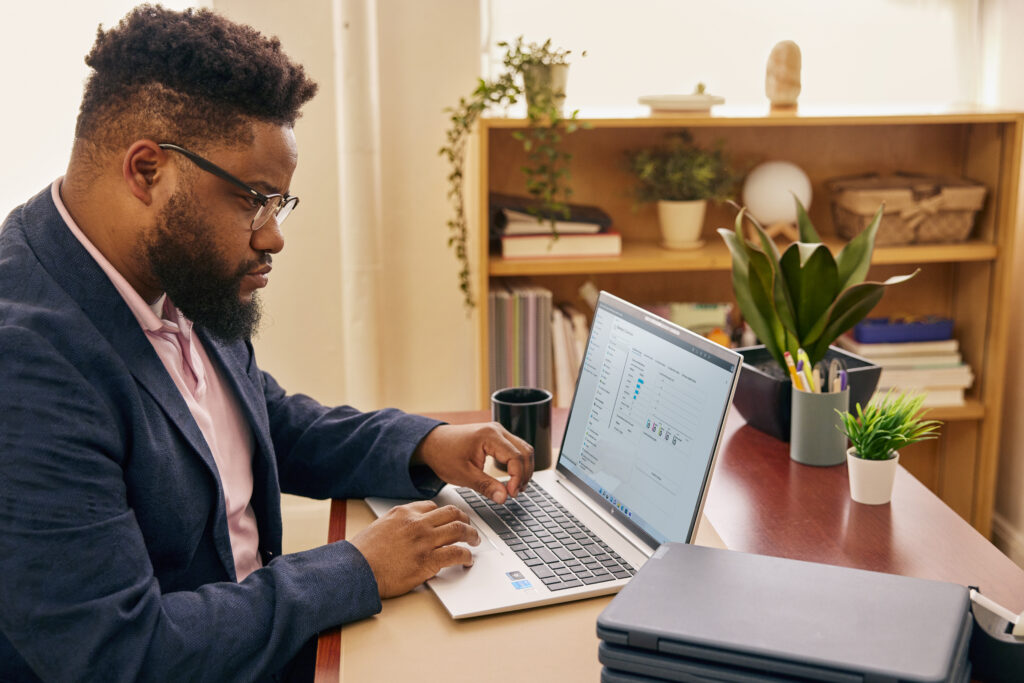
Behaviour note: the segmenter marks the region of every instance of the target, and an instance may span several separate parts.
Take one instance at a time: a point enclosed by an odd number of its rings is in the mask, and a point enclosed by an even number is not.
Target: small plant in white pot
[[[842,424],[841,431],[849,438],[851,445],[847,452],[851,497],[857,502],[874,505],[888,503],[891,498],[900,449],[912,444],[938,437],[941,421],[924,419],[927,411],[921,409],[926,395],[920,394],[894,393],[890,390],[880,401],[876,399],[865,408],[856,403],[856,415],[849,411],[838,411]]]
[[[629,168],[636,178],[635,198],[638,203],[657,201],[663,247],[671,249],[691,249],[700,247],[703,243],[700,238],[702,232],[707,200],[726,201],[734,196],[739,179],[720,147],[709,151],[696,146],[689,132],[684,130],[670,135],[665,146],[634,150],[628,153]]]

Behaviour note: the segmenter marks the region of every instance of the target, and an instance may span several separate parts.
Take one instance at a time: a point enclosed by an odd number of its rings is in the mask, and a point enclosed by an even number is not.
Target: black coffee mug
[[[492,418],[513,434],[523,439],[534,448],[534,470],[548,469],[552,464],[551,441],[551,420],[552,394],[544,389],[524,387],[514,387],[497,390],[491,395]],[[500,470],[505,470],[505,465],[495,460],[495,464]]]

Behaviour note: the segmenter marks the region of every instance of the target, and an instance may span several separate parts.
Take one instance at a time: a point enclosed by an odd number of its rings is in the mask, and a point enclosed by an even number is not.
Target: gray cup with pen
[[[806,465],[821,466],[839,465],[846,461],[847,438],[838,428],[841,422],[836,410],[845,411],[849,409],[849,387],[836,391],[827,393],[809,392],[794,388],[792,395],[792,414],[790,448],[790,456],[792,460]]]

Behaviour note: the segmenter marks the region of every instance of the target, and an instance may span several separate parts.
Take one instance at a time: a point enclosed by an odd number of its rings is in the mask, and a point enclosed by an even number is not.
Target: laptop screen
[[[740,366],[742,356],[602,291],[598,301],[558,461],[558,469],[585,490],[631,530],[653,546],[669,541],[688,542],[693,535]]]

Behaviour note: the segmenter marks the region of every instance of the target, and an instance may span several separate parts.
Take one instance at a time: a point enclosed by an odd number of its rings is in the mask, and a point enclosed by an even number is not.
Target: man
[[[249,339],[259,320],[258,294],[283,243],[281,224],[299,201],[288,192],[297,160],[292,124],[317,87],[281,53],[279,43],[204,10],[179,13],[142,5],[109,31],[98,31],[67,174],[10,214],[0,233],[0,680],[260,680],[294,671],[293,658],[322,629],[379,612],[381,598],[405,593],[446,566],[473,563],[469,545],[480,542],[464,513],[423,501],[398,508],[349,541],[281,557],[280,490],[318,497],[379,495],[422,499],[436,494],[443,481],[474,487],[499,502],[519,492],[532,475],[531,447],[494,424],[452,427],[390,409],[366,414],[347,407],[329,409],[302,395],[288,395],[256,365]],[[511,479],[503,485],[482,472],[486,454],[506,463]]]

